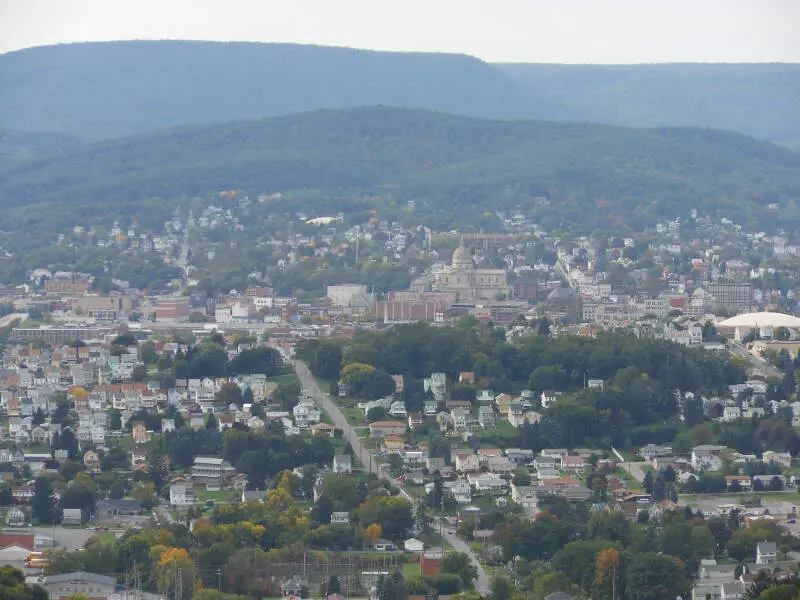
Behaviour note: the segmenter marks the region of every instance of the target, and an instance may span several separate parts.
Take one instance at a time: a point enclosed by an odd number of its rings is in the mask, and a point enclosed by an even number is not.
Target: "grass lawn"
[[[320,389],[324,393],[330,393],[333,380],[324,379],[316,376],[314,376],[314,380],[315,379]]]
[[[50,453],[50,447],[45,444],[29,444],[25,449],[30,453],[35,453],[33,454],[42,453]]]
[[[195,496],[198,502],[204,502],[207,500],[212,500],[216,502],[230,502],[237,496],[236,492],[227,490],[211,491],[200,489],[195,489]]]
[[[96,534],[95,534],[101,543],[110,545],[116,541],[116,534],[111,532],[101,532]]]
[[[300,381],[296,374],[292,373],[287,374],[266,378],[267,382],[278,384],[288,384]]]
[[[355,426],[364,424],[364,413],[361,409],[355,408],[344,408],[343,412],[349,424]]]
[[[403,565],[402,573],[405,580],[411,577],[417,577],[421,576],[421,568],[419,562],[410,562]]]

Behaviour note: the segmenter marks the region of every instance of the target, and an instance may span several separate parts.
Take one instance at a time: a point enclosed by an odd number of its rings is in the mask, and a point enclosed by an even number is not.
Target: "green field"
[[[197,489],[195,492],[195,496],[198,502],[204,502],[207,500],[212,500],[216,502],[231,502],[238,494],[235,492],[227,490],[211,491],[201,489]]]
[[[403,566],[402,573],[405,580],[412,577],[419,577],[421,574],[421,568],[419,562],[411,562],[409,563],[405,563]]]

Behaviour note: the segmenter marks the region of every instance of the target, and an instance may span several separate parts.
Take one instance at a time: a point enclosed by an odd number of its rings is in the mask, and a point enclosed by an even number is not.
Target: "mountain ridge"
[[[204,126],[185,126],[161,133],[96,143],[57,156],[36,159],[8,169],[0,180],[0,205],[6,209],[45,210],[56,206],[67,212],[104,203],[133,205],[149,199],[204,195],[226,189],[299,194],[304,197],[361,198],[372,195],[391,197],[396,203],[414,199],[431,222],[443,227],[456,220],[518,205],[531,206],[533,197],[547,197],[551,203],[540,208],[542,223],[555,228],[561,220],[589,229],[607,221],[638,229],[651,225],[654,218],[673,217],[695,207],[712,214],[716,211],[759,224],[770,218],[765,205],[775,203],[786,206],[780,226],[793,228],[798,221],[793,199],[800,198],[800,155],[782,147],[735,133],[683,128],[645,130],[593,124],[478,119],[420,110],[371,107],[316,111],[299,115]]]
[[[202,124],[294,114],[320,109],[381,105],[403,108],[417,108],[492,119],[535,119],[596,122],[636,127],[691,126],[733,130],[793,147],[800,146],[800,64],[742,64],[568,65],[533,63],[488,63],[469,55],[414,52],[387,52],[340,47],[240,42],[164,41],[96,42],[31,48],[0,55],[0,128],[60,133],[96,140],[151,132],[183,124]]]

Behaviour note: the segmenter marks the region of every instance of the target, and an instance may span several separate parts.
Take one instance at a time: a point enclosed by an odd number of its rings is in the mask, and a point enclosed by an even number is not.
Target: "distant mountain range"
[[[58,133],[96,140],[150,132],[179,125],[212,123],[286,115],[310,110],[378,105],[424,109],[486,118],[597,122],[636,127],[689,126],[728,129],[791,146],[800,146],[800,65],[717,65],[589,66],[518,64],[493,65],[465,55],[375,52],[342,48],[281,44],[141,41],[75,44],[36,48],[0,55],[0,129]]]
[[[682,126],[727,129],[800,149],[800,64],[674,64],[617,66],[598,65],[499,64],[497,68],[526,87],[542,101],[558,104],[564,113],[580,120],[636,127]]]
[[[782,147],[734,133],[690,128],[643,130],[591,124],[487,120],[417,110],[369,107],[354,109],[327,110],[270,119],[181,128],[160,133],[83,145],[59,155],[31,160],[0,173],[0,206],[28,218],[36,211],[50,215],[80,211],[113,211],[126,203],[128,214],[145,211],[143,201],[237,189],[252,193],[281,192],[288,195],[279,208],[285,212],[298,197],[298,208],[313,213],[316,208],[309,197],[333,199],[332,210],[348,201],[378,196],[399,206],[412,199],[433,226],[477,225],[484,216],[519,205],[538,212],[540,222],[548,229],[568,224],[589,231],[595,228],[642,229],[661,217],[672,218],[694,207],[710,214],[728,215],[755,227],[795,227],[799,216],[795,201],[800,197],[800,155]],[[777,204],[780,216],[767,210]]]

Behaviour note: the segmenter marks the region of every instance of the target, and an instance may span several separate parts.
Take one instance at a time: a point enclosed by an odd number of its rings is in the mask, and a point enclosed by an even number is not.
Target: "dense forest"
[[[800,64],[673,64],[609,65],[495,64],[500,70],[526,87],[539,98],[564,105],[581,120],[637,127],[653,127],[674,125],[717,128],[736,131],[800,149],[800,113],[796,110],[800,95]]]
[[[422,111],[373,107],[316,112],[274,119],[178,129],[166,133],[84,146],[71,153],[29,161],[5,171],[0,189],[0,206],[10,210],[7,217],[21,223],[51,216],[55,204],[64,215],[111,210],[125,203],[127,216],[138,218],[137,203],[146,199],[201,195],[225,189],[284,192],[289,203],[293,193],[339,199],[341,205],[370,195],[391,204],[415,199],[419,217],[437,228],[451,227],[456,214],[461,220],[524,204],[547,230],[573,226],[588,232],[597,227],[640,230],[659,218],[673,218],[693,207],[716,216],[728,216],[756,229],[773,230],[777,225],[766,204],[781,204],[781,226],[790,230],[799,222],[795,199],[800,196],[800,154],[734,133],[692,129],[664,129],[644,131],[606,126],[529,121],[490,121]]]

